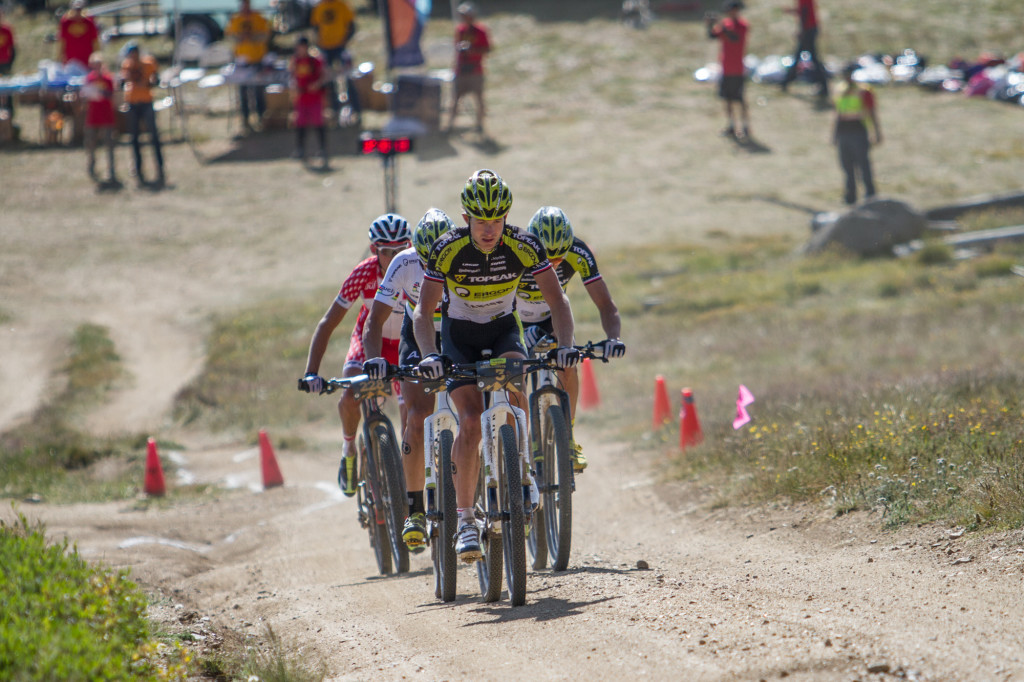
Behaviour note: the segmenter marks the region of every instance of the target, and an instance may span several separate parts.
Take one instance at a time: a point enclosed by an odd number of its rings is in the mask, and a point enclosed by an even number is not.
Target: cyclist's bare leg
[[[575,419],[579,392],[579,379],[577,367],[573,367],[565,370],[560,370],[561,380],[570,400],[570,416],[573,421]]]
[[[458,416],[459,431],[453,445],[454,483],[456,494],[456,506],[461,509],[473,508],[480,464],[479,444],[481,437],[480,417],[483,410],[483,396],[474,385],[465,385],[453,390],[450,395]]]
[[[353,443],[358,431],[361,415],[359,402],[353,396],[351,389],[346,389],[343,394],[338,404],[339,415],[342,423],[342,430],[346,445]],[[342,374],[343,377],[351,377],[362,373],[361,365],[352,364],[345,367]]]
[[[422,491],[425,483],[424,457],[424,420],[434,412],[435,395],[422,392],[415,383],[405,383],[403,387],[403,395],[407,412],[404,422],[405,426],[402,447],[403,457],[402,459],[407,491]]]

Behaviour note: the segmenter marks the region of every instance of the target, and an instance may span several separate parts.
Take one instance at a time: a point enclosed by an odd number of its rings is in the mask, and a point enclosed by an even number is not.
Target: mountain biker
[[[400,215],[389,213],[377,217],[369,227],[370,256],[359,263],[346,278],[338,294],[316,327],[311,340],[304,377],[299,380],[298,389],[315,394],[323,391],[324,381],[319,375],[320,365],[332,334],[355,303],[362,298],[342,373],[344,377],[360,374],[365,357],[363,342],[363,331],[369,310],[365,302],[373,300],[384,272],[395,256],[409,246],[410,232],[407,221]],[[353,397],[351,389],[346,389],[338,403],[344,439],[342,457],[339,464],[338,483],[343,493],[350,497],[356,493],[356,455],[355,440],[361,417],[359,402]],[[395,311],[385,323],[383,331],[383,356],[395,365],[398,361],[399,334],[402,321],[402,311]]]
[[[404,311],[398,356],[400,365],[416,365],[422,359],[412,328],[413,309],[419,299],[426,259],[435,241],[455,225],[441,209],[431,208],[424,215],[413,230],[413,247],[399,253],[390,263],[370,307],[363,340],[366,357],[362,370],[372,379],[386,375],[388,360],[381,356],[383,328],[396,309]],[[426,535],[426,522],[423,492],[425,481],[424,458],[424,422],[434,410],[434,396],[411,382],[404,382],[402,394],[406,409],[402,445],[403,463],[409,506],[408,515],[403,526],[402,537],[411,551],[423,551]],[[440,311],[435,311],[435,330],[440,331]]]
[[[572,225],[562,209],[552,206],[544,206],[535,213],[528,226],[528,231],[540,240],[564,290],[574,275],[578,273],[591,299],[598,309],[603,330],[607,337],[602,349],[604,357],[612,358],[624,355],[627,346],[619,339],[621,328],[620,316],[607,286],[599,272],[594,254],[587,244],[574,235]],[[529,348],[542,338],[552,333],[552,324],[550,310],[532,276],[528,273],[522,277],[517,295],[519,299],[518,310],[525,328],[524,337]],[[578,372],[574,367],[561,372],[562,381],[570,397],[571,419],[575,419],[579,390]],[[578,474],[588,466],[579,444],[575,440],[572,444],[574,469]]]
[[[574,365],[580,356],[572,346],[573,322],[570,306],[539,241],[531,234],[505,222],[512,203],[512,193],[503,179],[492,170],[480,169],[469,178],[462,191],[461,200],[467,225],[450,230],[435,243],[428,256],[420,299],[413,316],[415,338],[424,356],[418,367],[427,378],[443,378],[446,364],[437,351],[432,310],[441,301],[441,347],[446,357],[457,364],[482,360],[482,350],[491,349],[494,357],[526,358],[521,323],[515,310],[518,283],[524,272],[532,272],[538,287],[551,309],[553,327],[559,346],[552,356],[561,369]],[[459,558],[466,562],[481,559],[480,533],[473,508],[480,463],[479,450],[483,397],[472,381],[448,380],[447,389],[458,414],[459,430],[453,446],[454,481],[457,507],[460,519],[455,548]],[[509,400],[522,408],[523,397],[512,391]]]

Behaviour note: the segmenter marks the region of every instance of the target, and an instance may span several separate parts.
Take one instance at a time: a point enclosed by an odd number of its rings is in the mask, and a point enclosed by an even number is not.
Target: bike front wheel
[[[541,484],[544,491],[542,510],[551,567],[554,571],[564,571],[568,566],[571,549],[572,521],[572,497],[574,485],[570,438],[563,409],[560,405],[550,405],[543,415],[542,443],[544,479]]]
[[[388,533],[386,520],[383,511],[380,481],[376,467],[369,464],[368,455],[365,442],[360,442],[360,450],[359,466],[364,475],[360,487],[359,499],[366,521],[370,544],[373,550],[380,575],[389,575],[392,571],[392,564],[391,545]]]
[[[454,601],[456,594],[457,559],[454,544],[458,520],[452,466],[452,452],[454,437],[450,430],[443,430],[439,434],[435,465],[438,475],[437,492],[439,519],[436,525],[436,535],[431,538],[431,550],[435,580],[435,595],[446,602]]]
[[[502,506],[502,539],[506,578],[510,600],[513,606],[524,605],[526,600],[526,560],[524,495],[518,441],[514,427],[505,423],[499,429],[502,473],[499,485],[504,498]]]
[[[378,471],[378,478],[381,484],[382,504],[385,521],[395,572],[399,574],[408,572],[410,564],[409,551],[402,538],[402,532],[408,506],[404,475],[399,454],[392,429],[386,424],[378,423],[374,429],[375,458]]]

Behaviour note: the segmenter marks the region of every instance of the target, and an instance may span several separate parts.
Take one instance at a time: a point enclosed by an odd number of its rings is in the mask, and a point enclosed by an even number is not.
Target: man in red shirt
[[[294,102],[296,141],[295,158],[306,161],[305,140],[307,129],[311,128],[317,130],[323,169],[328,167],[328,154],[323,113],[325,85],[327,80],[324,64],[320,57],[310,54],[308,37],[303,36],[297,41],[293,58],[289,66]]]
[[[0,6],[0,76],[5,76],[10,75],[13,69],[13,63],[16,56],[16,48],[13,30],[11,29],[10,25],[4,22],[3,10]],[[5,95],[0,95],[0,108],[4,108],[8,110],[12,119],[14,115],[13,97]]]
[[[812,77],[818,86],[818,98],[824,100],[828,98],[827,72],[818,55],[817,41],[819,26],[816,14],[815,0],[798,0],[796,7],[786,11],[799,17],[799,28],[797,36],[797,43],[792,64],[789,68],[782,83],[782,88],[785,93],[789,85],[796,77],[799,64],[803,53],[807,52],[814,71]]]
[[[748,22],[739,15],[744,6],[742,0],[727,0],[723,6],[725,17],[720,19],[712,13],[706,17],[708,38],[719,40],[721,45],[720,58],[722,71],[719,90],[719,96],[724,100],[727,126],[722,135],[741,139],[749,138],[749,115],[744,96],[745,70],[743,61],[747,36],[749,29]],[[742,128],[736,127],[737,119],[736,110],[738,110]]]
[[[455,33],[456,63],[453,87],[454,91],[447,131],[452,132],[459,101],[465,95],[470,94],[475,98],[476,131],[482,134],[485,110],[483,97],[484,87],[483,57],[492,50],[488,33],[485,27],[476,21],[476,10],[472,3],[465,2],[459,5],[457,11],[462,21],[456,28]]]
[[[102,53],[96,51],[89,59],[89,72],[80,94],[88,101],[85,122],[84,141],[87,152],[89,177],[96,181],[97,177],[95,169],[95,153],[98,142],[101,138],[107,150],[108,164],[108,185],[118,185],[115,169],[116,116],[113,102],[114,92],[114,79],[104,65]]]
[[[99,48],[99,30],[94,20],[90,17],[83,14],[85,0],[74,0],[69,11],[61,19],[58,32],[61,49],[61,61],[65,65],[73,61],[77,62],[82,68],[86,67],[93,52]]]

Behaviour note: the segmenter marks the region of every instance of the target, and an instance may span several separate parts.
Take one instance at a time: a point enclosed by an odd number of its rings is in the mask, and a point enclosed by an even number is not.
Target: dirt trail
[[[144,507],[128,502],[94,505],[22,507],[30,517],[45,520],[51,535],[69,535],[86,557],[130,568],[138,580],[170,597],[155,604],[170,620],[194,613],[220,628],[262,636],[268,624],[287,643],[330,666],[331,679],[611,679],[640,676],[656,679],[829,679],[1024,680],[1024,639],[1019,630],[1024,560],[1018,538],[971,538],[933,526],[890,535],[878,530],[877,518],[857,515],[834,520],[813,509],[709,510],[691,489],[656,482],[648,461],[617,447],[590,447],[592,466],[579,482],[572,565],[566,573],[530,572],[525,607],[480,602],[473,569],[460,569],[457,601],[446,605],[434,599],[429,556],[414,557],[409,575],[379,577],[365,535],[356,522],[354,501],[341,496],[331,480],[333,455],[290,451],[277,454],[287,485],[263,492],[256,449],[192,446],[185,453],[169,453],[189,476],[229,488],[210,499]]]

